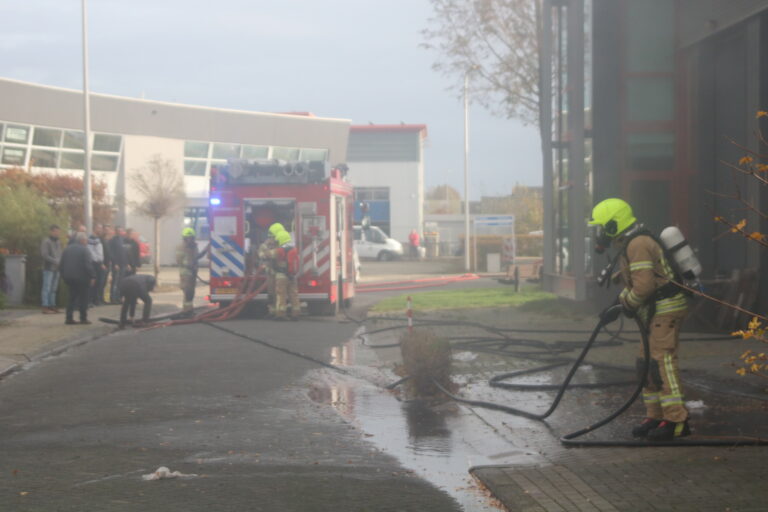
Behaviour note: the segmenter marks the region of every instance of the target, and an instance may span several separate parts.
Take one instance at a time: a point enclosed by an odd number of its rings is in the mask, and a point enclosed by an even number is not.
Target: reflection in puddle
[[[409,446],[417,453],[428,454],[444,454],[451,451],[451,432],[448,428],[444,414],[437,413],[423,402],[413,401],[402,404],[402,409],[405,414],[410,442]]]
[[[365,381],[345,377],[322,370],[311,372],[308,381],[313,382],[308,395],[313,401],[331,406],[344,418],[363,432],[367,441],[375,444],[378,449],[398,459],[403,466],[429,481],[455,498],[467,511],[498,511],[477,488],[468,472],[469,468],[476,465],[507,463],[531,463],[539,458],[502,438],[496,430],[465,408],[449,403],[434,407],[420,401],[400,402],[391,394]]]
[[[356,346],[352,339],[340,346],[334,347],[331,348],[330,357],[330,364],[337,366],[350,366],[355,364],[356,354]]]

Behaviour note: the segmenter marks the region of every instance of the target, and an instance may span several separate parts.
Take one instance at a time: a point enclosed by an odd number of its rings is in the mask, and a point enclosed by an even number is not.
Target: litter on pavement
[[[155,472],[148,474],[142,475],[142,479],[145,481],[151,481],[164,479],[183,478],[191,478],[199,476],[195,474],[184,474],[179,471],[175,471],[171,472],[169,468],[163,466],[158,468]]]

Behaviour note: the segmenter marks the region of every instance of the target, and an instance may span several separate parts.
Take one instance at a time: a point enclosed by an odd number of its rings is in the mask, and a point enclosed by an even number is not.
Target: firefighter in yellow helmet
[[[195,291],[198,269],[198,260],[203,256],[199,252],[197,247],[195,230],[191,227],[187,227],[182,230],[182,243],[176,248],[176,262],[179,269],[179,283],[184,295],[182,307],[182,312],[188,315],[192,314]]]
[[[645,437],[652,441],[667,441],[690,434],[678,366],[678,348],[680,327],[687,313],[687,297],[672,282],[674,273],[658,240],[636,220],[629,204],[617,197],[600,201],[594,208],[589,223],[598,227],[598,245],[606,246],[610,244],[619,252],[620,274],[625,286],[618,298],[628,315],[635,314],[648,326],[651,363],[643,391],[643,399],[646,409],[646,418],[632,430],[633,437]],[[643,369],[644,359],[637,359],[638,373]],[[611,322],[616,317],[604,319]]]
[[[275,263],[275,319],[285,319],[287,315],[292,319],[296,319],[300,314],[300,305],[297,286],[298,264],[298,255],[290,234],[283,230],[275,235],[277,247],[272,252]]]
[[[274,315],[276,290],[275,289],[275,263],[273,251],[278,247],[275,237],[278,233],[285,232],[283,225],[279,223],[274,223],[269,226],[268,231],[267,239],[259,246],[258,251],[259,264],[263,266],[267,282],[268,304],[270,310]]]

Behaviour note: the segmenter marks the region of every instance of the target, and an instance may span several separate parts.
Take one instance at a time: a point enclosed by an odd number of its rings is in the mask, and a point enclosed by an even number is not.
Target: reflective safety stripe
[[[645,393],[644,391],[643,395],[643,399],[644,403],[649,404],[658,403],[661,401],[659,393]]]
[[[653,262],[648,260],[639,261],[630,263],[629,266],[630,272],[642,270],[653,269]]]
[[[675,424],[674,435],[675,437],[679,437],[683,432],[685,426],[685,422],[680,422]]]
[[[668,262],[664,256],[662,254],[661,261],[661,262],[664,274],[667,279],[672,279],[674,278],[674,274]]]
[[[656,309],[655,313],[658,315],[681,311],[687,308],[687,298],[681,293],[680,293],[672,297],[656,301]]]
[[[628,288],[624,288],[620,293],[620,294],[619,298],[623,300],[627,295],[629,293],[629,289]]]
[[[635,294],[634,290],[630,290],[628,294],[626,296],[626,300],[629,304],[631,306],[635,308],[639,307],[642,303],[642,300]]]
[[[680,388],[676,372],[673,365],[673,358],[671,353],[665,353],[663,362],[665,370],[671,393],[669,396],[674,396],[682,398],[682,394]]]
[[[674,405],[684,405],[684,398],[680,395],[662,395],[660,401],[662,407],[666,407]]]

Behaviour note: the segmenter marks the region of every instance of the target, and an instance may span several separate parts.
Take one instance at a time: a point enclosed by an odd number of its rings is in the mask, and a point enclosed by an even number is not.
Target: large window
[[[242,158],[247,159],[267,159],[269,156],[269,146],[264,146],[242,145]]]
[[[76,131],[68,131],[70,130],[64,132],[62,145],[64,148],[77,149],[84,150],[85,142],[84,132]]]
[[[224,160],[230,158],[239,158],[240,156],[241,146],[238,144],[232,144],[214,143],[213,147],[213,151],[212,158],[216,159],[220,159]]]
[[[113,152],[111,153],[119,152],[121,148],[122,137],[117,135],[95,134],[93,141],[93,151],[96,152]]]
[[[389,188],[385,187],[373,187],[369,188],[356,188],[354,191],[354,196],[356,201],[389,201]]]
[[[11,146],[3,146],[2,149],[2,157],[1,161],[3,165],[19,166],[23,166],[25,161],[26,152],[26,148],[23,148]]]
[[[661,182],[644,182],[635,186],[632,180],[639,179],[669,180],[676,165],[676,139],[674,122],[676,113],[675,82],[675,29],[676,9],[674,0],[645,0],[625,3],[624,24],[626,28],[624,70],[625,110],[624,169],[630,173],[643,172],[643,176],[629,176],[630,186],[637,199],[648,202],[652,197],[642,198],[643,194],[667,190],[669,184]]]
[[[204,176],[206,172],[206,166],[207,164],[205,160],[185,160],[184,165],[184,173],[187,175]]]
[[[666,170],[674,168],[675,162],[675,133],[667,132],[660,133],[631,133],[627,135],[626,160],[627,167],[633,170],[646,171]]]
[[[670,0],[643,0],[627,2],[627,71],[639,73],[648,72],[672,72],[674,68],[674,54],[675,42],[674,38],[675,20],[674,3]]]
[[[30,166],[35,167],[52,168],[56,168],[58,163],[58,152],[49,150],[37,149],[33,149],[30,156]]]
[[[5,123],[0,123],[0,132],[2,143],[0,147],[0,166],[37,167],[49,169],[84,170],[84,149],[85,137],[83,131]],[[91,159],[91,169],[98,171],[115,172],[118,168],[123,136],[110,134],[95,133],[93,137],[93,143]]]
[[[29,126],[22,126],[18,125],[8,124],[5,129],[4,138],[4,142],[23,144],[27,144],[29,136]]]
[[[39,127],[34,129],[33,145],[37,146],[60,147],[61,143],[62,131],[57,129],[41,128]]]
[[[627,84],[628,110],[628,117],[630,122],[645,122],[668,121],[674,119],[674,89],[672,77],[630,77]]]

